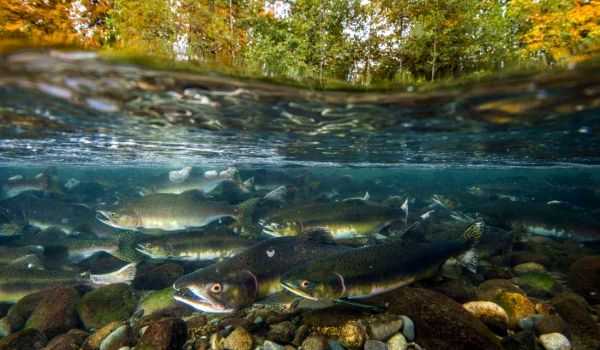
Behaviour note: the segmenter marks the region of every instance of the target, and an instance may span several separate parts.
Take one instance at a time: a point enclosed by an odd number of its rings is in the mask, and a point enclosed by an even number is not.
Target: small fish
[[[310,203],[290,206],[282,209],[275,210],[259,221],[263,232],[268,235],[277,237],[282,236],[292,236],[297,235],[304,231],[318,228],[327,231],[336,239],[352,239],[377,234],[385,227],[395,220],[405,217],[405,212],[400,209],[384,206],[360,199],[334,202],[330,203]]]
[[[143,191],[145,195],[154,193],[167,194],[181,194],[190,191],[198,191],[207,194],[211,192],[224,182],[233,182],[243,190],[247,190],[252,184],[242,182],[240,178],[238,170],[234,168],[228,168],[219,172],[214,170],[207,171],[202,174],[194,174],[191,167],[185,167],[179,170],[174,170],[165,175],[160,176],[145,187]]]
[[[51,186],[51,178],[48,172],[43,172],[32,178],[25,178],[21,175],[17,175],[9,178],[1,187],[2,191],[2,197],[6,199],[15,197],[24,192],[30,191],[45,192],[50,190]]]
[[[240,238],[240,237],[229,232],[216,232],[212,230],[207,232],[199,232],[193,231],[158,237],[153,237],[142,240],[137,243],[136,250],[142,254],[154,259],[169,259],[187,261],[199,261],[221,259],[232,257],[258,242],[253,240]]]
[[[4,268],[0,269],[0,301],[7,302],[15,302],[25,296],[53,286],[67,286],[86,285],[94,287],[114,283],[128,283],[132,281],[136,271],[136,264],[130,264],[116,271],[105,274],[92,274],[58,270],[18,269]]]
[[[349,249],[331,242],[331,237],[323,231],[314,231],[295,237],[288,237],[274,238],[258,243],[239,254],[231,258],[196,271],[180,278],[175,282],[173,287],[176,291],[174,298],[178,301],[201,311],[213,313],[229,313],[251,304],[268,296],[282,291],[280,280],[281,275],[301,263]]]
[[[468,227],[463,234],[464,238],[459,240],[434,242],[408,249],[404,247],[401,241],[360,248],[311,261],[288,272],[281,278],[282,287],[299,296],[312,300],[340,300],[365,298],[398,288],[432,276],[447,259],[468,252],[481,236],[484,226],[482,222],[476,222]]]
[[[225,203],[209,200],[197,192],[191,191],[180,195],[163,193],[149,195],[121,205],[114,210],[97,210],[97,219],[101,222],[114,228],[130,230],[143,230],[179,231],[205,226],[217,220],[228,217],[237,218],[239,213],[239,208]]]

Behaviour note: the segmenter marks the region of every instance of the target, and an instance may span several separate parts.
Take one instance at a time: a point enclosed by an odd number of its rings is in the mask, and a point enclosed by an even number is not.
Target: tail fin
[[[96,285],[104,285],[116,283],[130,283],[135,277],[137,269],[137,263],[131,263],[127,265],[116,271],[110,273],[104,274],[90,274],[89,278],[92,283]]]
[[[473,245],[477,244],[481,238],[484,232],[485,228],[485,224],[484,222],[480,220],[473,223],[466,228],[463,234],[463,239]]]
[[[254,228],[254,219],[257,208],[262,199],[256,197],[247,200],[239,204],[237,210],[237,220],[238,226],[241,232],[239,234],[247,236],[258,230]]]

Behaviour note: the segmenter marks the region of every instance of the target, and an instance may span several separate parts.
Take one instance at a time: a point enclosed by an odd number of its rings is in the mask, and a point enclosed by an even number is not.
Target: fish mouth
[[[109,226],[115,226],[115,223],[110,219],[112,212],[107,211],[103,210],[97,210],[96,213],[96,219],[101,222]]]
[[[282,281],[280,283],[283,288],[294,294],[306,299],[314,301],[318,301],[319,299],[313,296],[312,296],[296,287],[292,284],[288,282]]]
[[[174,287],[176,291],[174,295],[174,299],[179,302],[183,303],[190,306],[195,309],[203,312],[212,313],[222,313],[222,314],[235,312],[235,310],[231,308],[227,308],[224,304],[218,302],[208,296],[198,292],[195,288],[184,288],[178,289]]]

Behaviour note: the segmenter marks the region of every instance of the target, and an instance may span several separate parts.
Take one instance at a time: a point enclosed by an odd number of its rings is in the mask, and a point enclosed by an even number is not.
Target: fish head
[[[256,278],[252,272],[246,270],[238,271],[227,274],[221,274],[209,267],[184,276],[175,281],[173,287],[176,291],[174,298],[178,301],[188,305],[200,311],[211,313],[231,313],[240,308],[252,304],[255,300],[258,293],[258,283]]]
[[[133,213],[117,211],[97,210],[96,218],[101,222],[109,226],[120,229],[135,229],[140,226],[139,217]]]
[[[264,223],[260,223],[262,226],[262,232],[268,236],[277,237],[296,236],[301,233],[303,229],[301,223],[294,220],[282,221],[277,220],[275,221],[266,222]]]
[[[307,299],[315,301],[328,300],[335,300],[344,297],[346,289],[343,276],[338,273],[330,271],[321,271],[317,270],[311,271],[307,269],[300,267],[289,272],[282,276],[281,281],[282,287],[292,293]]]

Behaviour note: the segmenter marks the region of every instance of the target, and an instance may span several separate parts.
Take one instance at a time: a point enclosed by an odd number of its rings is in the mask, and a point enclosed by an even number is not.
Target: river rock
[[[594,304],[600,304],[600,255],[596,255],[592,256],[586,256],[579,259],[572,264],[569,269],[569,277],[568,275],[569,286],[575,291],[579,293],[591,303]]]
[[[563,319],[558,315],[546,315],[539,321],[535,325],[535,329],[536,333],[540,335],[552,333],[559,333],[564,334],[568,336],[570,334],[569,327]]]
[[[236,327],[233,332],[226,337],[223,343],[225,349],[234,350],[252,350],[253,346],[253,340],[252,336],[245,328],[241,327]]]
[[[563,335],[559,333],[551,333],[547,334],[540,335],[540,341],[545,350],[571,350],[571,345],[568,339]]]
[[[547,267],[550,263],[550,258],[543,254],[527,251],[520,251],[518,252],[513,252],[510,257],[511,261],[511,265],[514,266],[519,265],[525,263],[529,263],[531,262],[540,264]]]
[[[370,339],[385,341],[393,335],[402,329],[403,325],[402,319],[394,317],[390,319],[380,319],[372,320],[368,321],[367,332]]]
[[[42,350],[79,350],[85,340],[89,335],[87,332],[77,329],[73,329],[68,332],[64,334],[54,337]]]
[[[508,316],[505,310],[497,304],[489,301],[475,301],[463,304],[464,308],[480,320],[498,334],[506,334],[509,320]]]
[[[478,319],[467,311],[458,303],[440,293],[425,289],[405,287],[371,298],[368,302],[378,305],[389,305],[387,312],[408,316],[414,323],[416,332],[416,342],[422,347],[428,349],[484,349],[488,350],[501,349],[500,343],[494,334]]]
[[[370,339],[371,340],[367,340],[364,345],[364,350],[387,350],[387,346],[386,343],[383,342],[378,340],[374,340]]]
[[[440,284],[435,286],[435,290],[449,297],[458,302],[463,303],[472,300],[476,297],[476,288],[472,285],[465,279],[450,279]]]
[[[128,319],[135,309],[137,303],[137,299],[134,291],[128,284],[113,284],[99,288],[88,293],[83,296],[78,304],[77,309],[79,316],[84,325],[88,329],[95,329],[100,328],[109,323],[115,321],[122,321]]]
[[[522,331],[503,338],[502,343],[504,350],[541,350],[541,345],[540,347],[533,331]]]
[[[522,263],[513,267],[513,271],[518,275],[535,272],[546,272],[546,268],[542,265],[538,263],[534,262],[528,262],[526,263]]]
[[[47,339],[45,335],[41,332],[35,329],[24,329],[0,339],[0,350],[35,350],[42,349],[47,343]]]
[[[515,330],[518,326],[520,320],[531,315],[535,314],[535,304],[526,296],[520,293],[506,292],[502,292],[493,300],[505,310],[509,318],[508,327]]]
[[[413,321],[408,317],[404,315],[400,316],[400,317],[403,322],[402,333],[404,336],[408,341],[413,341],[415,338],[415,327]]]
[[[387,341],[387,344],[388,350],[406,350],[408,347],[408,343],[406,339],[403,334],[399,333],[398,333],[394,335]]]
[[[142,297],[137,305],[136,312],[143,312],[144,316],[150,315],[156,312],[159,312],[166,309],[173,308],[179,306],[173,297],[175,290],[171,287],[160,290],[154,291],[149,292]]]
[[[79,325],[79,321],[76,310],[76,306],[79,300],[79,295],[78,291],[70,287],[57,287],[42,291],[41,298],[39,302],[25,324],[25,328],[31,328],[36,329],[44,333],[48,339],[77,327]]]
[[[272,341],[268,340],[267,340],[263,343],[262,348],[264,350],[285,350],[285,347]]]
[[[520,275],[513,279],[514,283],[526,292],[528,296],[540,298],[547,298],[552,296],[561,292],[563,288],[550,274],[543,272],[529,272]]]
[[[136,350],[176,350],[181,348],[185,342],[187,337],[187,328],[186,324],[183,320],[175,318],[166,318],[150,324],[141,337],[136,347]]]
[[[284,321],[270,325],[266,338],[277,343],[290,343],[294,338],[295,332],[295,328],[291,321]]]
[[[122,348],[133,344],[133,334],[131,329],[128,324],[123,324],[117,328],[104,338],[100,344],[99,350],[118,350]]]
[[[303,314],[303,321],[305,325],[309,326],[311,333],[329,338],[337,339],[343,346],[351,348],[359,348],[363,347],[364,343],[368,338],[366,326],[361,320],[367,316],[360,310],[339,307],[333,307],[328,309],[316,310]]]
[[[494,301],[498,295],[504,292],[512,292],[516,293],[525,294],[526,293],[522,290],[510,280],[506,279],[492,279],[484,282],[479,285],[476,292],[476,296],[478,300]]]
[[[9,309],[7,315],[0,320],[0,336],[5,336],[22,329],[29,318],[43,297],[43,291],[30,294],[22,298]]]
[[[309,336],[302,342],[301,349],[304,350],[327,350],[329,346],[326,338],[322,336]]]
[[[551,302],[555,309],[562,318],[569,326],[571,331],[573,348],[579,350],[596,350],[600,348],[600,328],[588,311],[589,306],[585,300],[578,295],[571,293],[562,293],[553,298]]]
[[[97,330],[86,339],[83,344],[81,348],[83,350],[95,350],[99,349],[101,344],[103,340],[111,334],[115,330],[123,325],[123,323],[118,321],[114,321]]]

